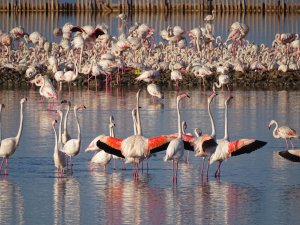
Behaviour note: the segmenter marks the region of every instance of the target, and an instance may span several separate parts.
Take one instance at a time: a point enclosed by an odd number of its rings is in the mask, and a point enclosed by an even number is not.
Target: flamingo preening
[[[189,98],[189,95],[185,93],[183,93],[179,95],[176,100],[177,102],[177,106],[178,126],[178,133],[177,138],[174,139],[170,142],[166,151],[166,154],[164,158],[164,161],[167,161],[172,160],[173,164],[173,176],[172,179],[174,184],[174,182],[178,183],[177,182],[178,164],[184,153],[184,142],[182,136],[181,117],[180,111],[179,108],[179,104],[181,100],[187,97]]]
[[[0,168],[0,175],[1,173],[4,162],[5,160],[6,164],[4,175],[8,175],[8,161],[9,157],[13,155],[16,150],[16,149],[19,144],[23,129],[23,105],[27,100],[27,98],[22,98],[20,101],[20,123],[18,132],[16,136],[14,137],[12,137],[1,140],[0,153],[0,157],[3,157]]]
[[[291,140],[291,138],[295,138],[299,139],[300,137],[298,133],[293,129],[287,126],[282,126],[278,127],[278,123],[274,120],[271,120],[268,127],[269,127],[269,130],[274,123],[275,125],[275,127],[273,131],[273,137],[279,139],[277,138],[281,138],[285,139],[286,143],[287,150],[289,148],[287,139],[288,140],[289,140],[292,146],[293,149],[294,147],[294,146]]]
[[[218,144],[215,151],[211,156],[209,161],[209,165],[216,161],[220,162],[219,163],[218,167],[215,173],[215,177],[221,176],[220,175],[220,170],[221,164],[224,160],[229,158],[233,156],[236,156],[241,154],[250,153],[264,146],[267,142],[262,141],[253,139],[241,139],[229,142],[228,127],[228,102],[234,97],[230,96],[225,100],[225,116],[224,135],[223,139],[221,139],[217,140],[217,144]]]

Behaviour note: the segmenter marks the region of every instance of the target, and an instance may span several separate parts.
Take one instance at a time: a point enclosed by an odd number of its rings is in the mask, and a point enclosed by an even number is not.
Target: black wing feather
[[[252,143],[243,147],[238,150],[231,153],[231,156],[235,156],[247,153],[248,154],[262,147],[268,143],[263,141],[257,140]]]
[[[288,152],[290,151],[283,151],[279,152],[279,155],[284,158],[290,161],[295,162],[300,162],[300,157],[292,154],[290,153]]]
[[[122,158],[126,158],[122,155],[121,151],[114,148],[113,148],[105,143],[100,141],[99,139],[96,144],[98,148],[102,149],[106,152],[110,154],[115,155]]]

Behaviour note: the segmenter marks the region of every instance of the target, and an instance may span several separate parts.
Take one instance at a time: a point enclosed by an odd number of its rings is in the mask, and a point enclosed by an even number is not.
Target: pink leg
[[[287,139],[285,139],[286,143],[286,148],[288,149],[289,148],[288,144]]]
[[[202,157],[202,162],[200,174],[202,178],[203,174],[203,173],[205,161],[205,157]]]
[[[293,149],[294,149],[294,146],[290,138],[289,140],[291,144]]]
[[[6,164],[5,172],[4,175],[8,175],[8,158],[5,158]]]
[[[209,156],[207,167],[206,174],[206,178],[208,178],[209,171],[210,163],[209,165],[210,158]]]
[[[186,162],[187,163],[189,163],[189,151],[187,151]]]
[[[5,161],[5,157],[3,157],[1,164],[0,171],[0,175],[2,170],[2,169],[4,161]]]
[[[174,166],[175,164],[173,159],[172,161],[172,181],[174,184],[175,180],[175,170]]]
[[[177,179],[178,171],[178,167],[179,161],[176,161],[176,182],[177,184]]]
[[[215,177],[220,176],[220,168],[222,161],[219,161],[219,164],[217,169],[215,173]]]

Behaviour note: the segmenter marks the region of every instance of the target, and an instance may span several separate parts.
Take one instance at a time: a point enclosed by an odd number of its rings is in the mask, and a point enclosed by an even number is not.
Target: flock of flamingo
[[[89,25],[81,27],[67,23],[61,28],[56,28],[53,33],[56,38],[62,37],[59,43],[47,41],[45,37],[37,31],[30,34],[26,33],[22,27],[15,27],[8,33],[0,32],[0,43],[2,47],[0,54],[0,62],[2,66],[17,69],[26,68],[26,76],[31,83],[39,87],[39,94],[48,99],[58,100],[58,91],[62,91],[62,83],[67,82],[70,95],[72,81],[77,80],[79,72],[87,76],[88,87],[90,79],[95,78],[97,88],[97,77],[101,74],[105,76],[107,86],[114,76],[118,84],[125,71],[132,70],[137,74],[136,80],[149,83],[147,87],[148,92],[154,97],[163,98],[163,93],[155,82],[160,73],[170,72],[170,77],[178,88],[180,81],[186,72],[192,72],[195,76],[203,79],[207,76],[218,74],[218,82],[213,82],[212,93],[206,102],[211,123],[211,133],[202,133],[199,129],[195,129],[195,136],[184,132],[185,123],[181,121],[180,102],[190,96],[186,93],[180,93],[177,98],[178,128],[177,132],[148,138],[143,136],[142,127],[139,110],[140,89],[137,93],[137,101],[136,106],[132,111],[134,134],[124,139],[115,137],[114,132],[115,125],[113,116],[110,117],[109,127],[110,135],[101,135],[96,137],[85,150],[96,152],[90,161],[106,166],[112,158],[121,159],[126,163],[134,164],[133,177],[138,180],[139,165],[157,152],[166,151],[164,161],[173,161],[173,182],[177,182],[178,162],[183,159],[184,151],[193,151],[196,157],[202,157],[201,176],[203,176],[206,157],[208,160],[205,177],[209,177],[209,166],[215,162],[219,162],[215,177],[219,177],[221,164],[225,160],[233,156],[252,152],[264,146],[266,142],[250,138],[241,139],[230,141],[228,131],[228,105],[233,98],[229,87],[230,81],[228,73],[234,71],[246,72],[252,70],[279,70],[285,72],[289,70],[296,70],[300,68],[300,41],[297,34],[276,34],[272,47],[250,43],[245,38],[249,30],[248,26],[237,21],[231,25],[227,40],[223,42],[220,36],[215,37],[213,33],[213,16],[205,19],[205,27],[198,27],[187,31],[178,26],[170,27],[160,32],[162,42],[154,43],[154,30],[147,25],[137,23],[118,37],[112,37],[108,32],[108,28],[104,23],[95,27]],[[78,137],[71,139],[67,131],[68,114],[71,108],[71,101],[63,100],[58,104],[66,104],[68,108],[64,116],[62,110],[56,110],[60,118],[58,135],[55,128],[57,120],[52,122],[55,138],[55,144],[53,158],[60,177],[64,176],[66,167],[72,172],[72,158],[80,152],[81,139],[80,126],[76,111],[85,109],[84,105],[74,105],[75,120],[78,130]],[[225,108],[224,123],[224,138],[216,139],[215,123],[212,114],[211,103],[217,95],[216,89],[226,85],[229,93],[224,103]],[[4,174],[8,174],[8,159],[15,151],[19,143],[23,126],[23,105],[27,99],[23,98],[20,102],[20,127],[16,137],[8,138],[2,140],[0,127],[0,156],[3,157],[0,170],[0,175],[5,162],[5,169]],[[300,138],[296,131],[286,126],[278,127],[277,121],[271,120],[269,127],[276,124],[273,134],[274,138],[284,138],[288,147],[288,139],[292,145],[291,138]],[[294,149],[278,153],[291,161],[300,161],[300,152]],[[119,15],[122,25],[126,25],[126,16]],[[50,71],[51,77],[40,74],[46,70]],[[53,86],[52,79],[57,81],[58,89]],[[0,119],[4,105],[0,104]],[[187,35],[191,44],[187,44]]]
[[[224,114],[224,137],[220,139],[216,139],[216,135],[215,122],[212,114],[211,103],[218,94],[214,90],[207,100],[207,107],[211,125],[211,133],[204,133],[198,128],[195,129],[195,135],[185,133],[186,122],[181,120],[180,102],[190,96],[184,92],[178,95],[176,100],[177,106],[178,127],[177,132],[166,134],[161,134],[157,136],[148,138],[143,136],[141,120],[139,110],[140,88],[136,95],[136,105],[132,111],[133,127],[134,133],[126,138],[116,138],[114,130],[115,124],[113,116],[110,116],[109,127],[109,135],[102,134],[94,138],[84,151],[87,152],[95,152],[90,163],[99,164],[106,167],[112,158],[123,160],[124,164],[129,163],[134,164],[133,176],[136,181],[138,177],[139,166],[144,160],[148,160],[154,153],[164,151],[166,152],[163,161],[173,161],[173,182],[177,183],[178,164],[183,158],[185,151],[193,151],[196,157],[203,157],[200,174],[203,178],[205,159],[208,158],[206,173],[206,177],[208,180],[209,172],[209,167],[213,162],[218,162],[218,167],[214,175],[219,178],[221,163],[231,157],[252,152],[264,146],[266,142],[250,138],[246,138],[230,141],[228,131],[228,105],[233,98],[232,95],[228,95],[224,103],[225,109]],[[59,122],[58,135],[55,128],[57,120],[52,120],[52,126],[55,136],[55,141],[53,157],[54,163],[59,177],[64,177],[65,169],[69,170],[72,175],[72,157],[79,154],[81,146],[81,133],[80,124],[77,115],[77,111],[85,109],[84,105],[75,105],[73,109],[78,132],[77,138],[71,138],[67,131],[68,115],[71,108],[71,102],[64,100],[60,102],[67,105],[67,109],[64,115],[60,109],[55,112],[59,115]],[[8,175],[8,160],[14,153],[19,144],[23,128],[23,106],[27,99],[23,97],[20,101],[20,124],[18,132],[16,136],[10,138],[2,139],[1,132],[2,129],[1,116],[4,105],[0,103],[0,156],[3,157],[0,168],[1,173],[5,162],[5,168],[4,175]],[[276,126],[272,134],[276,138],[285,138],[287,150],[289,148],[288,141],[292,144],[292,149],[278,153],[283,157],[292,161],[300,162],[300,150],[295,150],[291,138],[300,138],[296,131],[286,126],[279,127],[276,121],[272,120],[269,125],[269,129],[274,123]]]

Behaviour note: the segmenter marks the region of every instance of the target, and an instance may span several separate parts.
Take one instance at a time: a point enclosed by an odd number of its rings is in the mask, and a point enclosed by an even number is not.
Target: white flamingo
[[[159,86],[154,83],[151,83],[147,85],[147,89],[148,93],[152,96],[152,101],[154,104],[155,100],[154,97],[156,97],[160,99],[163,99],[164,97],[164,96]]]
[[[178,126],[178,133],[177,138],[174,139],[170,142],[166,151],[166,154],[164,158],[164,161],[167,161],[172,160],[173,162],[173,178],[172,176],[173,183],[178,181],[177,180],[178,164],[179,161],[182,157],[184,153],[184,143],[182,137],[181,117],[179,108],[179,104],[181,100],[187,97],[189,98],[189,95],[185,93],[181,93],[177,98],[177,106]]]
[[[72,157],[76,156],[79,152],[80,151],[81,137],[81,133],[80,126],[77,115],[77,110],[81,109],[85,109],[86,107],[83,105],[75,105],[74,108],[74,112],[77,126],[78,134],[77,139],[72,139],[68,140],[64,146],[63,145],[62,152],[64,152],[69,158],[70,156],[70,167],[72,173]]]
[[[55,137],[55,143],[53,156],[54,164],[57,169],[58,175],[59,177],[63,177],[64,173],[64,169],[66,165],[65,158],[65,157],[64,153],[59,150],[59,142],[57,136],[56,130],[55,129],[55,125],[57,122],[57,120],[53,120],[52,123],[52,127],[54,131]],[[61,130],[61,125],[62,117],[61,115],[60,128],[60,132]],[[62,112],[61,113],[62,115]]]
[[[9,157],[13,155],[16,150],[16,149],[19,144],[20,139],[22,134],[23,126],[23,105],[27,100],[27,98],[22,98],[20,101],[20,107],[21,105],[20,112],[20,123],[18,132],[16,136],[14,137],[12,137],[1,140],[0,153],[0,157],[3,157],[0,168],[0,175],[1,173],[4,162],[5,161],[6,162],[6,166],[4,175],[7,175],[8,173],[8,161]]]

